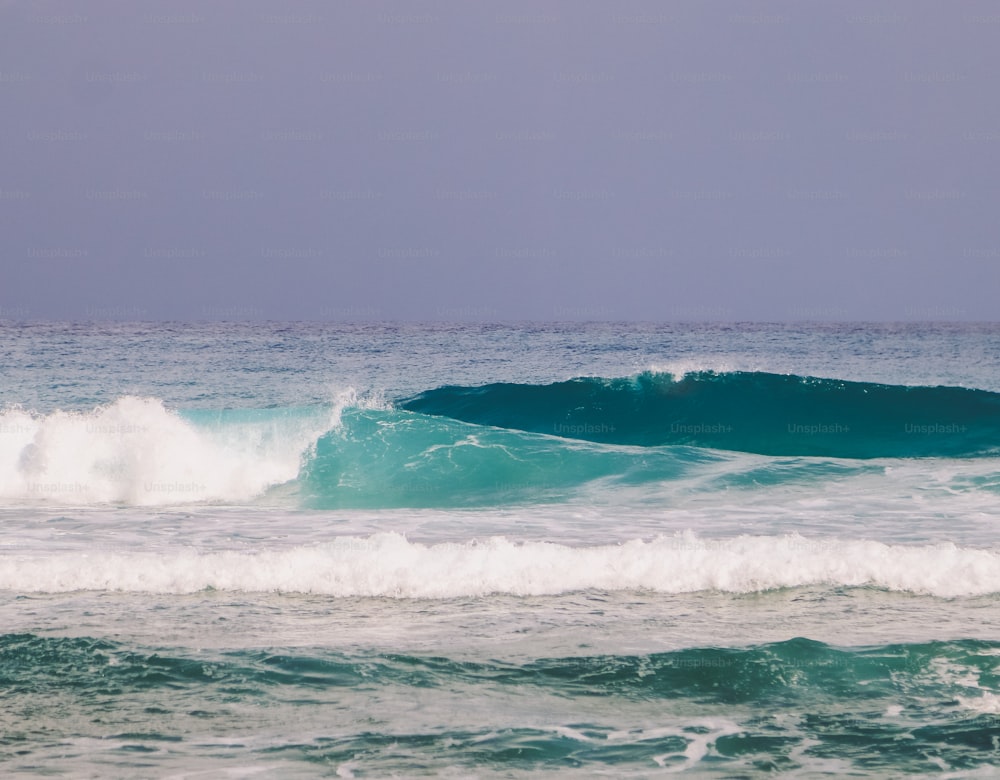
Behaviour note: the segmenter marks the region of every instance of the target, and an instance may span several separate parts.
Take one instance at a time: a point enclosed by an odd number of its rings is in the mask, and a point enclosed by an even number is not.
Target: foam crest
[[[606,546],[574,547],[542,542],[517,543],[504,538],[430,545],[411,542],[394,532],[364,537],[341,537],[325,545],[261,551],[199,553],[195,551],[64,553],[46,556],[10,555],[0,558],[0,589],[24,592],[62,592],[84,590],[167,593],[191,593],[206,589],[252,592],[289,592],[323,594],[336,597],[453,598],[492,594],[549,595],[585,590],[648,590],[666,593],[706,591],[745,593],[804,586],[869,587],[949,598],[1000,593],[1000,552],[944,544],[932,546],[895,546],[867,540],[809,540],[797,535],[702,540],[689,533]]]
[[[156,398],[124,397],[87,413],[59,411],[40,416],[14,408],[0,414],[0,499],[65,504],[121,503],[148,506],[208,501],[241,501],[258,495],[271,486],[296,478],[302,456],[323,432],[338,423],[341,406],[300,414],[270,415],[258,412],[208,413],[190,413],[190,419],[167,408]]]
[[[708,373],[722,374],[743,371],[749,372],[761,370],[759,365],[752,362],[736,361],[730,356],[707,356],[699,358],[679,358],[667,361],[658,361],[650,364],[647,369],[647,373],[666,375],[678,380],[691,376]]]
[[[332,407],[331,425],[336,426],[340,424],[342,413],[347,409],[353,409],[383,411],[391,410],[393,406],[385,397],[381,391],[373,391],[368,393],[360,394],[353,388],[336,389],[332,393],[333,398]]]

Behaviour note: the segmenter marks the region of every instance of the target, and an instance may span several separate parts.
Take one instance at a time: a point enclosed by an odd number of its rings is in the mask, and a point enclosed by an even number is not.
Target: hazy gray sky
[[[994,2],[382,2],[0,2],[0,318],[117,319],[721,320],[870,319],[997,319],[1000,284],[1000,100],[1000,7]]]

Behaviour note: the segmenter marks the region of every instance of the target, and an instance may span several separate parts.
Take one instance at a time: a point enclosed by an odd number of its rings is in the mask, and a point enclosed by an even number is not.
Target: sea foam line
[[[930,546],[889,545],[869,540],[810,540],[795,534],[780,536],[751,536],[705,541],[689,533],[606,546],[574,547],[548,542],[515,542],[502,537],[456,543],[420,544],[392,532],[365,537],[341,537],[327,544],[278,550],[203,552],[188,549],[157,552],[85,552],[47,555],[8,555],[0,557],[0,589],[21,592],[68,592],[82,590],[160,593],[192,593],[207,589],[228,591],[307,593],[337,597],[448,598],[506,594],[524,596],[549,595],[594,589],[606,591],[645,590],[666,593],[706,591],[746,593],[805,586],[870,587],[950,598],[1000,593],[1000,552],[942,544]]]

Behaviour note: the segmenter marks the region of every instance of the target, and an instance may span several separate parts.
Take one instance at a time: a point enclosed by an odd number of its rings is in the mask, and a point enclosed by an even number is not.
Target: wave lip
[[[337,597],[375,597],[441,599],[502,594],[525,596],[552,595],[585,590],[617,591],[640,590],[668,593],[707,591],[746,593],[807,586],[866,587],[952,598],[1000,593],[1000,552],[945,544],[929,546],[890,545],[868,540],[809,540],[796,534],[707,540],[688,533],[646,541],[635,539],[619,545],[575,547],[545,542],[513,542],[505,538],[430,545],[412,542],[397,533],[381,533],[366,537],[341,537],[324,545],[247,553],[230,551],[207,553],[184,550],[158,553],[134,552],[61,553],[52,555],[7,555],[0,558],[0,589],[21,592],[69,592],[81,590],[168,593],[190,593],[206,590],[313,593]]]
[[[480,424],[605,443],[646,446],[682,444],[771,455],[816,456],[855,458],[898,457],[962,457],[994,455],[1000,452],[1000,393],[956,387],[912,387],[755,372],[717,373],[703,370],[676,378],[669,374],[647,372],[631,377],[613,379],[586,377],[545,385],[499,383],[477,387],[443,386],[399,401],[400,408]]]

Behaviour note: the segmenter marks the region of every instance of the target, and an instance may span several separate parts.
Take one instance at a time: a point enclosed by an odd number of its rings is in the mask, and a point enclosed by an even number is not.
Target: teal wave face
[[[522,662],[472,661],[432,655],[349,653],[306,648],[291,650],[200,651],[144,648],[106,640],[17,634],[0,636],[0,683],[5,689],[0,759],[29,764],[61,759],[68,741],[90,740],[96,750],[193,759],[219,747],[205,742],[205,734],[244,736],[226,743],[227,756],[238,750],[247,762],[351,763],[360,773],[383,776],[420,766],[432,774],[444,768],[653,772],[661,768],[690,769],[720,778],[756,771],[830,771],[824,761],[836,759],[839,774],[918,776],[949,769],[973,771],[993,766],[1000,727],[994,692],[1000,682],[995,665],[1000,643],[972,640],[841,648],[802,638],[742,648],[705,647],[650,654],[541,658]],[[44,739],[21,731],[28,714],[36,722],[49,712]],[[263,746],[245,738],[248,729],[273,735]]]
[[[321,436],[302,466],[296,486],[301,505],[313,508],[457,507],[565,500],[582,486],[603,479],[618,485],[677,479],[693,471],[700,464],[720,461],[720,457],[705,450],[683,447],[645,449],[638,452],[633,448],[541,436],[525,432],[486,427],[404,411],[349,409],[342,414],[340,425]]]
[[[995,454],[1000,448],[1000,394],[956,387],[908,387],[751,372],[720,373],[698,372],[676,380],[672,375],[647,372],[626,379],[582,378],[546,385],[501,383],[475,387],[445,386],[400,401],[400,408],[481,424],[604,443],[645,446],[679,444],[773,455],[796,455],[856,458],[945,456],[962,457]]]

